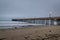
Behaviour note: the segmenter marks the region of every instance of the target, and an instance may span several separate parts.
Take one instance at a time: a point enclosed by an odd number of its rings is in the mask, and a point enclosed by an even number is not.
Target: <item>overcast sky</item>
[[[48,17],[50,12],[51,16],[60,16],[60,0],[0,0],[0,20],[5,19],[19,18],[26,18],[30,17],[28,18],[35,17]]]

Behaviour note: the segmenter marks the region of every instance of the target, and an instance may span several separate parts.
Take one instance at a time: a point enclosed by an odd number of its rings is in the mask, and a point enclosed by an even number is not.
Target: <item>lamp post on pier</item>
[[[51,13],[53,12],[50,12],[49,17],[49,27],[51,24]]]

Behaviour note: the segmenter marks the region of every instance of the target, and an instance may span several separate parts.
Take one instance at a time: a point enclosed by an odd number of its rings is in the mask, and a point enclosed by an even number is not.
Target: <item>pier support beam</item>
[[[54,19],[54,25],[57,25],[57,21],[58,20]]]
[[[45,19],[45,25],[48,25],[46,23],[47,21]]]
[[[49,27],[51,24],[51,20],[49,20]]]

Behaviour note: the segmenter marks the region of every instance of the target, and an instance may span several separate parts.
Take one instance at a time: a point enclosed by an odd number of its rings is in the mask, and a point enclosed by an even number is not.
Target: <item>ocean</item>
[[[3,21],[0,21],[0,29],[4,29],[13,28],[17,27],[16,28],[28,27],[31,26],[29,27],[34,26],[40,25],[38,26],[44,25],[46,24],[38,24],[25,22],[17,21],[8,21],[10,20],[6,21],[7,20]]]
[[[25,24],[30,24],[26,22],[16,21],[11,21],[7,20],[9,21],[4,20],[6,21],[0,21],[0,29],[4,29],[17,27],[25,26]]]

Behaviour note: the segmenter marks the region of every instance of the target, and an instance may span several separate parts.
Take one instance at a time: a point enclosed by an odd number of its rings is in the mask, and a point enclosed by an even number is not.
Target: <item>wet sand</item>
[[[60,40],[60,26],[50,26],[48,27],[36,27],[24,28],[12,29],[4,30],[0,30],[0,40]]]

